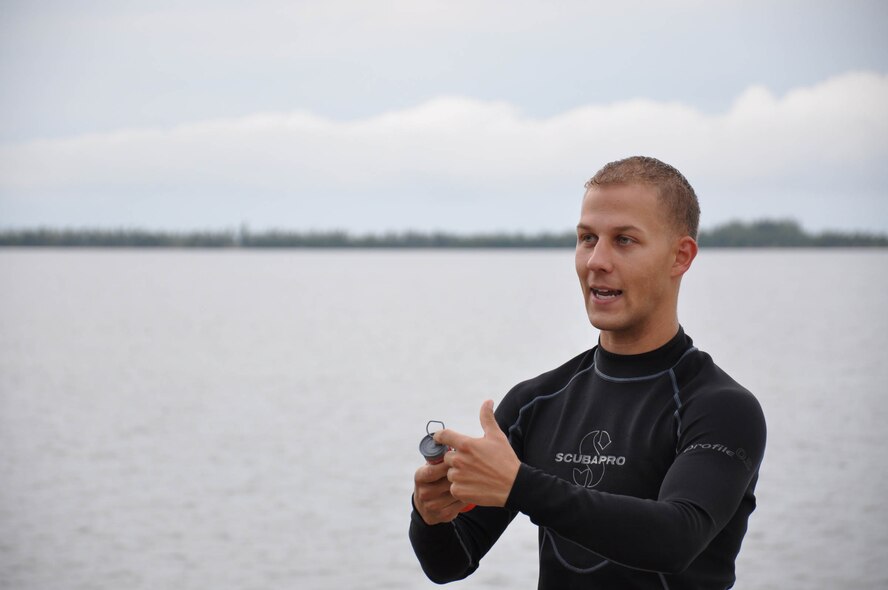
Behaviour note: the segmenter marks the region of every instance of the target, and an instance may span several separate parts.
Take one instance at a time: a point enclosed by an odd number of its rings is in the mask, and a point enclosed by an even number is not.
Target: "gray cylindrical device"
[[[432,424],[440,424],[442,430],[445,428],[444,423],[439,421],[432,420],[427,423],[426,430],[427,434],[422,439],[419,445],[419,451],[429,464],[437,464],[443,461],[443,457],[449,449],[446,445],[438,444],[433,437],[433,433],[429,431]]]

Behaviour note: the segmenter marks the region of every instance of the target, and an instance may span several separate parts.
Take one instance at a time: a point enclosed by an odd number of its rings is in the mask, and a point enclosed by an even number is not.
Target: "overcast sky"
[[[653,155],[679,167],[694,185],[701,200],[703,228],[733,219],[796,218],[808,229],[888,231],[888,2],[675,1],[671,2],[340,0],[315,1],[133,0],[35,2],[0,0],[0,227],[135,227],[164,229],[231,228],[346,229],[357,233],[412,229],[466,232],[565,230],[575,225],[585,180],[607,161],[634,154]]]

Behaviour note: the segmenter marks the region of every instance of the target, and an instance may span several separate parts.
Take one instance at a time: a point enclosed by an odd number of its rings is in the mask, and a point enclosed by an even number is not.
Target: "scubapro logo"
[[[597,430],[589,433],[581,440],[578,453],[556,453],[555,458],[556,463],[573,463],[580,464],[584,467],[573,469],[573,479],[575,484],[587,488],[595,488],[602,480],[608,465],[623,466],[626,462],[626,458],[622,456],[607,455],[604,451],[612,442],[609,433],[603,430]]]

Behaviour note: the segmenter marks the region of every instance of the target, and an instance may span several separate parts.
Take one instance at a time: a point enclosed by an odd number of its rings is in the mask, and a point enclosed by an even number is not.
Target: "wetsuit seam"
[[[508,437],[511,442],[513,431],[517,431],[520,435],[522,433],[520,427],[522,416],[525,410],[539,401],[544,401],[555,397],[567,390],[576,378],[594,368],[594,361],[591,366],[575,373],[563,387],[552,393],[535,397],[519,409],[517,418],[513,424],[508,428]]]
[[[595,372],[599,377],[612,382],[636,382],[655,379],[670,373],[690,354],[698,350],[697,348],[692,346],[686,350],[672,366],[664,370],[653,374],[633,377],[618,377],[610,376],[598,369],[597,357],[598,351],[596,350],[593,360],[593,364],[591,368],[595,368]]]
[[[660,576],[666,590],[670,589],[669,588],[662,573],[652,569],[648,569],[631,566],[626,563],[606,558],[602,556],[603,562],[589,568],[579,568],[570,564],[560,553],[555,542],[556,537],[577,547],[583,550],[596,555],[600,555],[581,544],[568,538],[561,536],[554,532],[548,527],[541,527],[543,531],[544,542],[540,544],[540,553],[547,538],[557,559],[565,568],[577,573],[585,574],[593,572],[609,564],[624,567],[655,574]]]
[[[606,566],[611,563],[609,560],[605,559],[600,563],[588,568],[580,568],[571,564],[561,555],[556,543],[553,535],[548,527],[543,527],[544,531],[544,543],[547,538],[551,546],[555,556],[561,565],[570,571],[580,574],[587,574],[592,573]]]
[[[682,421],[681,414],[683,408],[680,395],[680,389],[678,385],[677,378],[674,370],[670,369],[669,374],[673,389],[673,398],[676,408],[673,414],[676,421],[676,443],[675,452],[677,456],[679,454],[681,437],[682,435]]]
[[[468,560],[468,566],[471,567],[473,566],[473,562],[471,554],[464,542],[462,538],[458,528],[455,523],[456,522],[450,521],[456,535],[457,539],[465,554]]]

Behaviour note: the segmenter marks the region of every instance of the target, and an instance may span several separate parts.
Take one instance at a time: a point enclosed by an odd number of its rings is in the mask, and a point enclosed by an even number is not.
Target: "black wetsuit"
[[[497,408],[496,417],[522,463],[505,508],[478,507],[449,523],[428,527],[414,509],[409,537],[425,573],[438,583],[464,578],[472,572],[518,511],[524,513],[539,527],[540,560],[539,589],[724,589],[733,586],[735,559],[755,504],[754,490],[765,445],[765,421],[756,398],[715,365],[710,356],[696,348],[682,329],[668,344],[652,352],[630,356],[614,355],[597,346],[556,369],[514,386]]]

